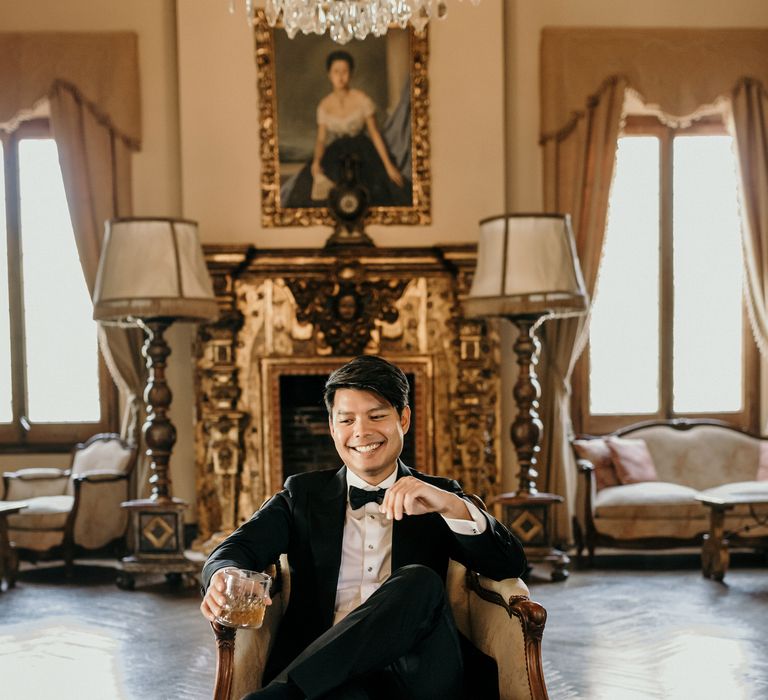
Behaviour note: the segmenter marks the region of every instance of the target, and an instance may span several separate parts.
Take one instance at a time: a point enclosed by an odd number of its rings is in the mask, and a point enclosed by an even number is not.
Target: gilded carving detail
[[[242,317],[234,307],[231,279],[221,274],[214,274],[214,284],[222,311],[220,318],[214,323],[201,326],[198,338],[196,385],[201,417],[195,429],[196,440],[198,511],[198,537],[193,546],[207,552],[237,525],[235,502],[241,453],[241,434],[247,415],[237,409],[240,393],[234,349],[236,336],[242,324]]]
[[[465,487],[486,500],[497,493],[500,479],[500,446],[498,432],[500,407],[499,398],[498,354],[499,342],[498,335],[492,325],[482,321],[458,319],[457,366],[458,381],[452,402],[454,420],[452,424],[454,451],[454,463],[461,473],[457,476]]]
[[[286,280],[296,302],[296,318],[300,324],[312,324],[319,354],[329,350],[333,356],[355,356],[367,351],[375,351],[380,341],[374,334],[377,326],[383,323],[392,324],[398,319],[399,314],[396,304],[408,283],[405,279],[370,277],[365,276],[359,264],[342,264],[328,279],[294,278]]]

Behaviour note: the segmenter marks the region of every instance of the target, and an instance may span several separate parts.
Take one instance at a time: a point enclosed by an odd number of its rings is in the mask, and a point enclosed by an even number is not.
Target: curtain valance
[[[543,29],[541,43],[541,137],[545,141],[570,128],[585,112],[585,100],[589,95],[595,97],[618,78],[640,94],[646,104],[659,107],[666,114],[679,117],[689,115],[723,97],[729,97],[740,79],[750,77],[768,87],[768,29],[595,28],[549,27]]]
[[[138,42],[136,34],[131,32],[72,33],[48,32],[32,32],[16,33],[0,32],[0,123],[8,122],[56,90],[68,90],[77,101],[83,103],[98,121],[104,124],[133,150],[138,150],[141,142],[141,112],[138,61]]]

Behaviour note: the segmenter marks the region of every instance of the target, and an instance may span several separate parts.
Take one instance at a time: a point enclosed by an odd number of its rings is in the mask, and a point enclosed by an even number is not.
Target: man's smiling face
[[[392,405],[379,395],[366,391],[344,388],[336,391],[329,423],[331,435],[338,453],[346,466],[362,479],[375,486],[391,473],[403,448],[403,438],[410,425],[410,409],[406,406],[400,416]]]

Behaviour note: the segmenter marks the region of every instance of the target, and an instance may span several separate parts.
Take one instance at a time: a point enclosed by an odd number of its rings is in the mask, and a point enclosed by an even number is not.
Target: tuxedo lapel
[[[342,467],[323,489],[311,495],[308,503],[311,547],[317,574],[317,604],[319,610],[330,611],[330,619],[332,623],[338,577],[341,561],[342,543],[346,504],[346,468]]]

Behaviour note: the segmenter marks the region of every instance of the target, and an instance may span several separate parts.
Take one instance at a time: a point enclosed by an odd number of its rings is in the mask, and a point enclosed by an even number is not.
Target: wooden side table
[[[3,581],[5,581],[8,588],[14,587],[18,568],[18,557],[12,542],[9,542],[7,516],[16,513],[28,507],[27,502],[11,501],[9,502],[0,502],[0,591],[3,591]]]
[[[710,510],[710,526],[709,533],[704,535],[702,546],[702,576],[718,581],[722,581],[730,563],[729,544],[729,534],[725,530],[725,516],[727,511],[739,505],[756,506],[768,504],[768,496],[759,494],[737,493],[721,496],[700,495],[695,498]],[[764,545],[766,537],[746,538],[746,539]],[[757,525],[759,520],[753,513]],[[731,535],[738,537],[738,532]]]
[[[528,562],[543,562],[551,565],[551,580],[557,582],[565,580],[569,576],[568,566],[571,560],[565,553],[553,546],[552,537],[551,508],[564,501],[563,496],[547,493],[504,493],[493,499],[492,503],[497,519],[504,523],[523,544]]]

